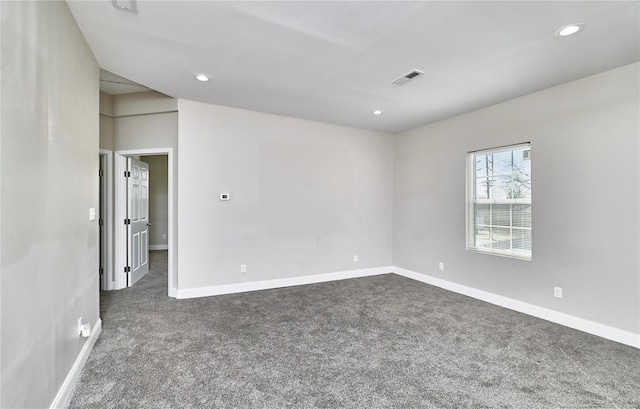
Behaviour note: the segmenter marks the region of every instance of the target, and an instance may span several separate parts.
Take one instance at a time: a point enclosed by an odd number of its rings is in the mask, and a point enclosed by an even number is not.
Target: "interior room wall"
[[[178,179],[179,154],[178,149],[178,123],[177,100],[155,91],[137,93],[123,94],[113,96],[114,128],[114,151],[127,150],[137,150],[157,148],[173,148],[173,178],[174,182],[173,187],[173,237],[168,237],[174,249],[178,247],[178,188],[179,184]],[[178,270],[178,257],[174,257],[172,261],[173,272]]]
[[[180,190],[179,205],[179,289],[283,278],[384,266],[391,262],[391,226],[393,183],[393,141],[391,135],[179,99]],[[230,193],[230,201],[220,201],[219,193]],[[240,273],[240,264],[247,264],[247,273]],[[353,255],[359,255],[359,263],[353,263]]]
[[[100,129],[99,136],[99,145],[100,149],[109,150],[113,151],[114,141],[114,131],[113,108],[113,96],[100,91],[99,96],[99,113],[100,111],[99,124]]]
[[[0,2],[2,67],[1,112],[2,146],[0,163],[2,176],[0,216],[1,288],[1,391],[0,406],[4,408],[45,408],[51,405],[87,340],[78,335],[78,319],[95,326],[99,318],[98,281],[98,223],[89,219],[89,208],[98,208],[98,148],[99,142],[98,105],[99,68],[65,2]]]
[[[177,149],[177,100],[155,91],[142,92],[114,95],[112,109],[114,121],[114,150],[128,150],[171,147]]]
[[[156,156],[141,156],[140,160],[148,164],[149,168],[149,219],[152,224],[149,229],[149,245],[156,248],[161,247],[166,249],[168,243],[167,239],[168,229],[168,157],[164,155]]]
[[[395,171],[393,257],[395,266],[564,313],[634,333],[640,333],[640,230],[639,63],[582,79],[460,116],[399,134],[395,137]],[[533,260],[525,261],[465,251],[465,185],[467,152],[513,144],[531,141],[532,175]],[[553,298],[553,286],[563,287],[563,299]],[[438,270],[438,262],[445,262],[445,271]]]
[[[177,109],[177,100],[166,95],[155,91],[146,91],[133,93],[119,94],[113,96],[113,116],[118,117],[136,115],[141,115],[153,113],[174,113]]]

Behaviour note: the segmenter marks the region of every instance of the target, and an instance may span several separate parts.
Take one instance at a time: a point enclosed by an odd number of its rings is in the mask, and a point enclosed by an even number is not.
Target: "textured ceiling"
[[[102,68],[150,88],[174,97],[386,132],[397,132],[473,110],[640,60],[640,2],[588,1],[514,2],[387,2],[381,1],[337,2],[321,1],[290,2],[138,1],[136,14],[114,8],[111,1],[68,1],[71,10]],[[560,27],[575,22],[586,23],[586,29],[572,37],[556,38],[553,33]],[[412,69],[424,71],[425,75],[400,86],[390,82]],[[202,84],[194,79],[195,73],[205,73],[212,79]],[[384,115],[370,115],[373,109],[384,110]]]

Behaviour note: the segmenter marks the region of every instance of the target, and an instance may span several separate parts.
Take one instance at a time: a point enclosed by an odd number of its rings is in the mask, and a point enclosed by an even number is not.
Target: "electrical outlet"
[[[161,238],[162,236],[162,239],[167,239],[167,234],[162,234]]]
[[[439,269],[440,271],[444,271],[444,262],[439,262]]]
[[[358,255],[354,255],[353,258],[353,262],[356,263],[358,262]]]
[[[246,273],[247,269],[246,264],[241,264],[240,268],[240,272],[242,273]]]
[[[559,298],[563,298],[563,294],[562,291],[563,291],[561,287],[554,287],[554,297]]]
[[[84,338],[88,338],[91,334],[91,325],[88,323],[84,324],[83,324],[81,328],[81,334]]]

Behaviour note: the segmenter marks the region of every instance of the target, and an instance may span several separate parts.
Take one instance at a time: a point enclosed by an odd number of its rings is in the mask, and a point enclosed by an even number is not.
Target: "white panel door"
[[[128,167],[130,174],[128,181],[128,218],[130,219],[128,239],[128,266],[130,267],[128,284],[131,286],[148,273],[149,233],[149,169],[148,164],[132,158],[128,158]]]

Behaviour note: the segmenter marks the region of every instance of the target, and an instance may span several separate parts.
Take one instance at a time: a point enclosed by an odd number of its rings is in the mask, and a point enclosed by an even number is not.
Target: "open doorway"
[[[103,291],[114,289],[114,278],[112,250],[113,224],[113,199],[112,176],[112,151],[99,149],[99,200],[98,213],[99,235],[99,289]]]
[[[149,219],[151,223],[149,230],[149,251],[161,251],[168,250],[168,238],[169,218],[168,197],[169,199],[168,184],[168,155],[156,155],[154,156],[141,156],[140,160],[148,165],[149,169],[149,173],[151,177],[149,181]]]
[[[160,250],[168,252],[168,295],[174,298],[177,290],[177,278],[173,266],[176,250],[173,228],[174,224],[174,191],[173,152],[172,148],[115,151],[115,218],[116,222],[115,239],[115,257],[114,264],[116,271],[124,273],[117,275],[116,289],[124,288],[135,283],[132,275],[134,256],[133,250],[131,245],[133,237],[129,222],[131,213],[127,209],[129,202],[128,182],[129,162],[133,158],[149,165],[148,179],[149,183],[149,208],[148,221],[147,242],[151,251]]]

